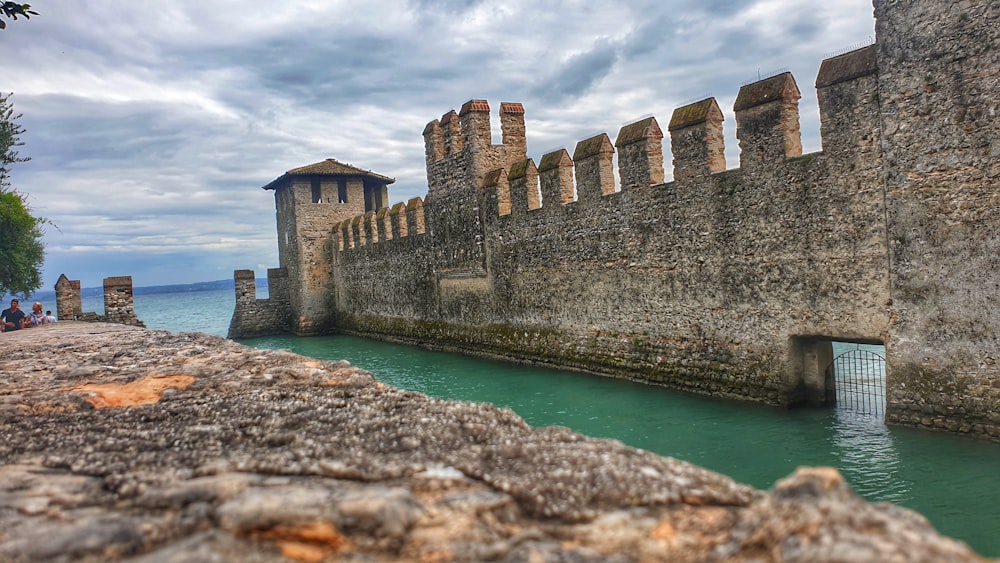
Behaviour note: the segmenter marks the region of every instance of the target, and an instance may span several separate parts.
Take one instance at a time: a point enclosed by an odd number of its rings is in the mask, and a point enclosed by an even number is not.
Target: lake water
[[[836,410],[786,410],[699,397],[647,385],[586,374],[541,369],[344,336],[308,337],[281,336],[247,340],[243,343],[261,348],[288,349],[318,359],[345,359],[374,373],[378,379],[394,386],[444,398],[489,402],[511,408],[532,425],[562,425],[591,436],[614,438],[632,446],[696,463],[763,490],[801,465],[836,466],[857,492],[870,501],[888,501],[920,511],[942,533],[965,541],[982,555],[1000,557],[1000,444],[943,434],[884,426],[864,416]],[[235,300],[232,290],[135,296],[135,310],[148,327],[179,331],[196,331],[225,336]],[[84,300],[84,310],[103,312],[103,302]]]

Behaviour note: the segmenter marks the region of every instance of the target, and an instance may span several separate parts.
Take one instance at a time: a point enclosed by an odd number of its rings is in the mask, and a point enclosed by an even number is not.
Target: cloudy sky
[[[0,92],[10,92],[26,132],[21,152],[33,160],[13,168],[14,187],[29,195],[33,210],[57,225],[47,229],[43,289],[51,289],[61,272],[92,287],[111,275],[132,275],[136,287],[231,278],[234,269],[255,268],[260,276],[277,262],[273,193],[259,189],[284,171],[330,157],[398,179],[389,189],[392,202],[426,194],[422,131],[427,122],[475,97],[489,100],[495,116],[500,101],[520,101],[526,106],[529,156],[535,157],[605,131],[614,139],[620,126],[653,114],[664,129],[675,107],[714,95],[726,113],[727,161],[732,168],[738,161],[732,105],[740,85],[779,70],[792,70],[804,95],[800,107],[805,152],[820,150],[814,81],[821,59],[874,38],[871,0],[630,0],[620,2],[492,0],[234,1],[37,0],[31,4],[41,15],[11,23],[0,35]]]

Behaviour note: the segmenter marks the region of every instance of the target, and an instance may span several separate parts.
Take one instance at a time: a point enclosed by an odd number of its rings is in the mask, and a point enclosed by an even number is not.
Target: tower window
[[[346,180],[342,178],[338,178],[338,203],[348,203]]]
[[[311,181],[311,197],[312,203],[321,203],[322,199],[321,187],[319,178],[313,178]]]

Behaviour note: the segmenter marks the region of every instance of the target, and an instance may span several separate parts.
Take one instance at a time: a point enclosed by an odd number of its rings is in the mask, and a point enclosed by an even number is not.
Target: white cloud
[[[729,166],[738,162],[732,104],[739,86],[758,72],[789,66],[802,89],[803,140],[807,151],[820,148],[812,82],[822,57],[838,49],[870,38],[874,31],[869,0],[758,0],[629,1],[607,4],[570,0],[542,4],[520,0],[467,0],[242,2],[214,0],[143,3],[108,0],[87,1],[53,0],[28,22],[13,22],[0,36],[5,53],[3,91],[10,91],[27,131],[22,153],[35,159],[14,169],[15,187],[31,195],[32,207],[60,227],[47,229],[46,289],[63,273],[92,286],[108,275],[132,275],[138,286],[229,278],[233,269],[277,267],[272,193],[258,189],[288,169],[332,156],[398,179],[389,190],[394,202],[426,193],[421,132],[426,123],[473,97],[525,103],[530,157],[575,143],[602,130],[615,137],[619,126],[653,113],[664,127],[674,108],[699,97],[716,96],[725,112]]]

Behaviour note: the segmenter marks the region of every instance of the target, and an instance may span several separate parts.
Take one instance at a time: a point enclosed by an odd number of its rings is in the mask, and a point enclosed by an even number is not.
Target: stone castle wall
[[[675,110],[668,127],[674,180],[664,184],[663,131],[654,117],[623,127],[614,140],[605,133],[543,156],[537,164],[525,154],[524,107],[501,103],[502,143],[491,143],[488,102],[475,99],[424,128],[429,187],[427,197],[332,225],[332,239],[314,247],[331,249],[327,300],[336,330],[627,377],[713,395],[785,404],[822,398],[829,340],[886,344],[888,353],[888,421],[1000,436],[1000,371],[996,368],[1000,315],[990,305],[1000,298],[996,177],[1000,174],[998,103],[997,5],[980,2],[949,3],[926,0],[876,0],[877,44],[824,61],[816,81],[823,150],[802,155],[798,116],[799,87],[787,72],[740,88],[734,107],[740,151],[740,167],[725,171],[721,110],[712,98]]]
[[[340,329],[630,377],[712,394],[786,405],[821,384],[788,369],[788,338],[822,335],[858,341],[884,341],[889,323],[883,198],[877,164],[877,111],[873,94],[875,81],[870,49],[844,56],[862,69],[862,76],[823,75],[825,142],[835,154],[799,155],[797,111],[798,89],[788,73],[743,88],[737,113],[743,159],[742,168],[720,173],[721,113],[712,99],[675,111],[671,132],[677,180],[663,185],[662,132],[654,117],[622,128],[613,146],[607,134],[580,142],[571,158],[565,149],[543,156],[538,167],[528,158],[484,174],[478,190],[471,191],[466,170],[483,169],[472,149],[431,163],[429,175],[456,178],[452,184],[432,185],[426,204],[430,237],[406,247],[391,240],[372,243],[335,234],[334,291]],[[482,249],[480,260],[442,260],[439,237],[470,227],[460,212],[431,213],[435,191],[472,192],[480,222],[467,240]],[[622,189],[614,193],[609,166],[617,149]],[[493,148],[486,164],[496,164],[501,148]],[[449,176],[438,171],[442,165],[458,171]]]
[[[938,2],[901,0],[876,3],[879,60],[893,63],[879,66],[880,116],[884,124],[886,192],[892,272],[892,337],[888,343],[890,421],[1000,436],[1000,308],[1000,156],[1000,49],[1000,3],[984,1]]]
[[[256,282],[253,270],[237,270],[234,274],[236,305],[230,324],[227,338],[247,338],[272,334],[278,331],[292,331],[291,321],[290,288],[287,270],[283,268],[268,269],[268,299],[260,299],[256,298]]]
[[[139,319],[134,309],[133,285],[131,276],[118,276],[103,279],[104,315],[99,315],[93,312],[83,312],[82,305],[81,285],[79,280],[69,280],[66,275],[62,274],[55,285],[57,312],[57,320],[79,320],[91,322],[105,322],[144,327],[144,323]]]

